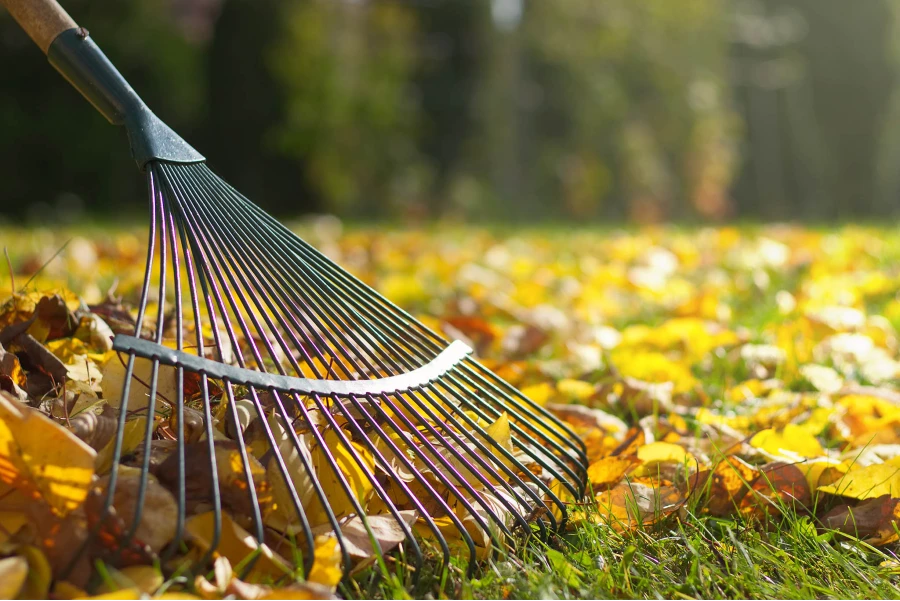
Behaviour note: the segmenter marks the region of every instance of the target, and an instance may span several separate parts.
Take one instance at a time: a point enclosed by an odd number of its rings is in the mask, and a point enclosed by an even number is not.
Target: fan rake
[[[123,464],[135,466],[134,507],[120,529],[117,550],[133,546],[148,551],[141,524],[153,488],[163,486],[173,495],[177,509],[164,545],[149,549],[168,560],[185,547],[198,547],[197,566],[204,566],[227,538],[245,528],[256,542],[245,572],[264,554],[293,556],[307,574],[320,536],[335,537],[345,574],[374,558],[385,568],[388,552],[417,575],[428,557],[466,559],[469,571],[481,560],[527,536],[546,538],[566,520],[566,503],[584,496],[586,462],[583,444],[567,426],[474,360],[467,345],[443,339],[310,246],[215,175],[198,153],[153,115],[84,31],[53,0],[2,0],[45,52],[53,65],[113,123],[125,125],[136,161],[147,176],[151,213],[147,260],[133,336],[118,334],[113,341],[122,362],[103,375],[106,383],[122,381],[110,403],[119,408],[114,451],[94,535],[117,509]],[[132,433],[135,413],[148,417],[140,432]],[[158,427],[160,415],[170,417],[164,429]]]

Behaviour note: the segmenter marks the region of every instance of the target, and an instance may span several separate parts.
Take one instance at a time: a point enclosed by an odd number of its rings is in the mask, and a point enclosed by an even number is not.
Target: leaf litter
[[[808,515],[821,532],[835,531],[877,547],[896,543],[900,513],[900,341],[900,269],[885,268],[880,241],[864,229],[847,228],[840,236],[781,226],[756,233],[724,228],[685,233],[661,230],[594,236],[508,238],[484,235],[464,243],[455,235],[355,233],[327,245],[362,277],[449,338],[463,339],[477,349],[480,360],[579,432],[587,447],[589,500],[569,498],[572,525],[590,523],[617,531],[659,528],[672,521],[705,516],[743,520],[762,528],[783,516]],[[149,361],[137,360],[122,440],[122,464],[112,465],[115,427],[124,403],[119,396],[126,369],[109,342],[116,332],[133,333],[135,292],[140,276],[133,244],[119,240],[101,248],[99,263],[84,271],[63,254],[25,289],[13,291],[0,307],[0,572],[4,596],[52,594],[61,598],[93,593],[189,595],[201,598],[316,598],[335,594],[345,559],[315,490],[328,494],[352,561],[362,567],[373,560],[373,542],[385,554],[403,545],[407,528],[426,540],[430,535],[404,491],[426,493],[383,480],[404,473],[400,460],[386,473],[367,449],[325,424],[320,435],[284,420],[270,399],[237,398],[231,407],[218,388],[210,425],[200,406],[185,406],[181,425],[172,406],[176,385],[174,369],[161,366],[154,415],[148,414]],[[223,510],[221,539],[205,573],[184,584],[166,585],[166,577],[212,549],[214,529],[209,468],[210,431]],[[185,431],[186,520],[179,534],[176,492],[180,461],[174,440]],[[501,488],[459,465],[441,475],[450,480],[462,473],[498,511]],[[288,488],[296,491],[315,535],[311,551],[301,539]],[[268,532],[260,542],[251,533],[248,471]],[[381,477],[403,520],[388,518],[373,492],[372,477]],[[307,582],[297,577],[288,540],[313,558]],[[509,451],[509,425],[502,419],[478,425]],[[115,297],[98,293],[103,275],[123,274]],[[482,549],[490,549],[490,537],[472,520],[464,525]],[[100,512],[113,469],[117,482],[110,515]],[[387,458],[405,442],[394,438],[378,446]],[[235,442],[240,435],[252,451],[244,467]],[[448,516],[435,519],[444,534],[455,534]],[[459,444],[449,438],[430,435],[432,447]],[[89,528],[100,528],[100,540],[85,548]],[[276,454],[268,446],[265,430],[281,441]],[[148,499],[139,513],[133,501],[141,490]],[[187,376],[186,397],[200,385]],[[152,436],[148,459],[143,444],[146,431]],[[340,474],[331,469],[324,455],[334,456]],[[95,558],[109,562],[101,574]]]

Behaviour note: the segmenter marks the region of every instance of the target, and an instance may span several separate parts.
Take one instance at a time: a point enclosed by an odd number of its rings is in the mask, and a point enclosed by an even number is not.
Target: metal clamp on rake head
[[[429,363],[413,371],[400,375],[370,380],[338,380],[299,378],[245,369],[220,363],[127,335],[116,335],[112,349],[147,359],[158,360],[161,364],[184,368],[211,377],[264,390],[268,389],[291,393],[350,396],[393,394],[416,389],[440,378],[473,350],[461,341],[454,341]]]

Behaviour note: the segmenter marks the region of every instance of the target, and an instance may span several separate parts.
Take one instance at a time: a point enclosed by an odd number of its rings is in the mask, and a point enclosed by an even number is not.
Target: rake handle
[[[21,27],[41,49],[45,55],[55,38],[62,32],[77,27],[76,23],[62,7],[54,0],[0,0],[0,2],[9,12]]]

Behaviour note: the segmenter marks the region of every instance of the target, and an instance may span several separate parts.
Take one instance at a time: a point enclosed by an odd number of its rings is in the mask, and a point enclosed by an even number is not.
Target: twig
[[[61,254],[64,249],[68,246],[72,239],[71,238],[65,242],[40,268],[36,270],[24,285],[23,288],[25,290],[35,277],[39,274],[46,268],[48,264]]]
[[[7,247],[4,247],[4,252],[6,259],[10,277],[11,281],[11,287],[12,297],[15,298],[16,289],[14,276],[14,272],[12,266],[10,256]]]

